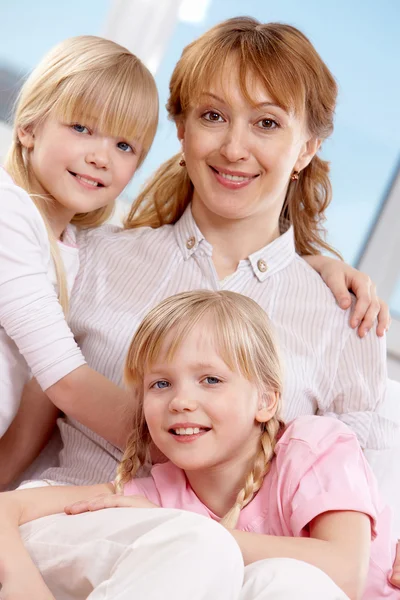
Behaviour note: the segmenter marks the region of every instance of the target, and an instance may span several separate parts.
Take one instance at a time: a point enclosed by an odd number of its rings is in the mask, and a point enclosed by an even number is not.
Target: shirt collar
[[[294,232],[293,226],[290,225],[288,221],[281,219],[280,224],[281,235],[263,248],[250,255],[248,259],[255,275],[261,281],[263,281],[272,275],[288,266],[293,259],[296,253],[295,247]]]
[[[281,235],[266,246],[250,255],[248,259],[240,261],[239,268],[244,264],[250,264],[255,276],[261,281],[263,281],[278,271],[286,267],[293,259],[296,253],[295,249],[294,232],[293,228],[287,220],[281,219],[280,224]],[[178,245],[182,253],[185,260],[189,259],[198,249],[201,246],[209,256],[212,256],[212,247],[201,232],[196,223],[193,217],[190,203],[182,216],[176,224],[174,229]]]
[[[200,245],[205,246],[209,250],[208,254],[212,255],[212,247],[205,239],[197,225],[193,217],[191,209],[191,204],[189,204],[181,217],[175,225],[174,229],[177,242],[185,260],[189,259],[197,250]]]

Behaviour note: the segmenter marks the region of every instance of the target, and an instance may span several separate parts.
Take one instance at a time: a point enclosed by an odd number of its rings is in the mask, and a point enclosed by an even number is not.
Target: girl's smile
[[[204,435],[212,429],[211,427],[207,427],[197,423],[185,422],[183,423],[177,423],[172,426],[169,431],[174,438],[178,443],[190,443],[195,441]]]
[[[129,182],[135,172],[141,152],[141,146],[132,140],[129,144],[125,139],[108,136],[97,130],[95,123],[91,127],[77,123],[63,123],[55,116],[49,115],[44,122],[30,130],[20,130],[21,143],[29,150],[29,158],[38,192],[51,199],[46,208],[55,233],[61,234],[66,224],[78,213],[87,213],[108,205],[118,197]]]
[[[247,472],[249,456],[256,454],[260,436],[260,425],[256,420],[259,392],[258,387],[239,373],[231,370],[221,358],[215,341],[203,332],[207,329],[204,322],[193,327],[180,347],[176,349],[173,360],[168,360],[168,351],[173,337],[167,336],[157,358],[157,364],[152,366],[144,377],[144,412],[149,431],[156,446],[171,460],[183,469],[190,471],[213,467],[226,467],[234,463],[237,470]]]

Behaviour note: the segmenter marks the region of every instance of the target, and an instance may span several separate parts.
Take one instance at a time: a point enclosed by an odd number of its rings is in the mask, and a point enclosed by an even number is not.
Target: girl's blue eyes
[[[117,145],[119,149],[120,149],[124,152],[133,152],[133,148],[128,144],[124,142],[119,142]]]
[[[155,389],[164,389],[169,388],[171,384],[168,381],[164,380],[160,380],[156,382],[150,386]],[[209,385],[215,385],[221,382],[221,381],[218,377],[208,376],[201,380]]]
[[[152,387],[158,389],[163,389],[167,388],[170,384],[166,381],[164,380],[160,380],[162,381],[158,381],[153,384]]]
[[[213,385],[220,383],[221,381],[220,379],[216,377],[209,376],[204,379],[208,384]]]
[[[77,123],[72,125],[72,129],[73,129],[79,133],[85,134],[89,134],[90,132],[88,128],[87,127]],[[117,142],[117,147],[125,153],[128,152],[134,152],[132,146],[125,142]]]
[[[73,126],[72,124],[72,128],[79,133],[89,133],[89,132],[88,128],[82,125],[78,124],[74,124]]]

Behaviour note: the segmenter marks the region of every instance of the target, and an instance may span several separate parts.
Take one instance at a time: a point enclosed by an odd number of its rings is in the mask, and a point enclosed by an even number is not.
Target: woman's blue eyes
[[[117,147],[125,153],[130,152],[134,152],[132,146],[125,142],[117,142]],[[77,123],[71,126],[76,132],[84,134],[89,134],[90,132],[88,128],[87,127]]]

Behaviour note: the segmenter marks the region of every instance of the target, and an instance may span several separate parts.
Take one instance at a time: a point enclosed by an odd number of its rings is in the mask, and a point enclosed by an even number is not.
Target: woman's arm
[[[85,365],[75,370],[50,387],[46,389],[46,394],[54,404],[67,415],[77,420],[117,447],[124,448],[132,426],[132,417],[135,406],[135,398],[134,394],[118,387],[106,378],[89,367]]]
[[[20,475],[24,472],[38,455],[49,439],[54,428],[59,411],[41,389],[36,380],[32,379],[25,387],[23,393],[19,410],[13,422],[4,435],[0,439],[0,491],[5,489]]]
[[[93,486],[71,487],[67,486],[42,488],[22,490],[0,494],[0,573],[2,588],[1,593],[3,598],[15,600],[33,598],[37,600],[53,600],[53,597],[47,588],[37,569],[24,546],[19,533],[19,526],[25,523],[45,516],[62,512],[66,504],[80,501],[97,494],[113,494],[113,484],[102,484]]]
[[[353,292],[357,299],[350,322],[351,328],[358,328],[358,336],[363,337],[371,329],[376,319],[378,320],[376,331],[378,336],[383,336],[388,329],[391,321],[388,305],[379,298],[376,293],[376,287],[367,275],[341,261],[322,255],[302,256],[313,269],[317,271],[334,295],[340,307],[345,310],[351,306],[351,298],[349,290]]]
[[[266,535],[233,530],[231,532],[241,549],[245,565],[264,559],[281,557],[298,559],[309,563],[324,571],[352,600],[357,600],[361,598],[368,571],[371,536],[370,518],[365,514],[348,511],[342,512],[330,512],[319,515],[309,525],[310,538],[302,537],[293,538],[287,537]]]

